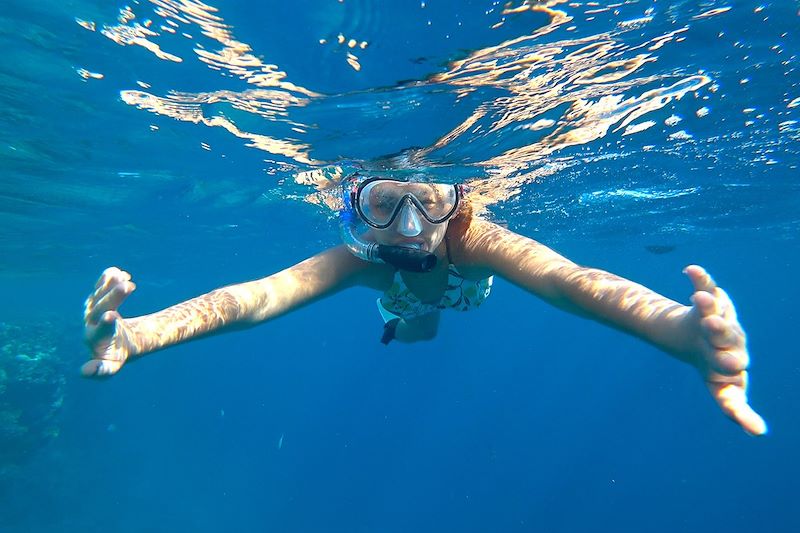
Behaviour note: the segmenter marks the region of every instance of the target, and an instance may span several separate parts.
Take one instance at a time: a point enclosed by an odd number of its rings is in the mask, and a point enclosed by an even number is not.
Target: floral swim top
[[[393,282],[391,286],[378,301],[385,322],[396,317],[407,319],[418,317],[439,310],[449,308],[461,311],[466,311],[480,306],[490,293],[493,280],[493,276],[476,281],[465,279],[451,262],[448,267],[447,289],[438,303],[430,303],[422,302],[405,284],[399,271],[395,272]]]

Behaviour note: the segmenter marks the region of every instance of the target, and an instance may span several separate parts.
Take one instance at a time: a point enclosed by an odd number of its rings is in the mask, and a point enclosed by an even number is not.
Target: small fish
[[[648,245],[644,248],[649,252],[658,255],[666,254],[675,250],[676,246],[672,245]]]
[[[282,433],[278,441],[277,448],[281,450],[282,446],[284,439],[284,434]]]

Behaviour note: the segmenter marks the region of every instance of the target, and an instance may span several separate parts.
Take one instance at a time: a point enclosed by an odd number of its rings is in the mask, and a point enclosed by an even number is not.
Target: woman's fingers
[[[705,357],[707,366],[705,372],[707,385],[712,395],[724,413],[751,435],[761,435],[767,432],[767,424],[749,405],[747,397],[748,374],[745,370],[749,364],[749,356],[747,351],[745,334],[738,322],[736,310],[730,298],[724,290],[718,287],[711,276],[699,265],[690,265],[683,271],[689,278],[695,291],[691,299],[700,319],[700,323],[709,344]]]
[[[106,292],[104,296],[95,302],[91,309],[88,309],[85,318],[88,323],[94,323],[98,321],[103,314],[109,311],[116,311],[124,300],[134,291],[136,287],[134,283],[130,281],[123,281],[113,286]]]
[[[708,340],[714,347],[719,349],[734,348],[740,348],[744,346],[744,335],[738,324],[729,322],[719,315],[712,315],[701,319],[701,325],[705,331]]]
[[[106,312],[110,310],[116,310],[128,295],[135,290],[135,285],[131,280],[130,274],[115,267],[112,267],[105,270],[96,283],[95,290],[87,299],[85,303],[84,315],[84,319],[87,324],[92,324],[98,321],[100,317]]]
[[[92,348],[103,340],[112,338],[116,329],[116,320],[122,318],[117,311],[108,311],[103,314],[99,321],[93,324],[87,325],[85,335],[86,341]]]
[[[700,317],[704,318],[717,315],[717,301],[711,293],[704,291],[697,291],[692,295],[691,300],[697,310],[698,310]]]
[[[734,375],[746,369],[749,365],[749,355],[746,348],[744,333],[738,323],[730,323],[720,316],[712,315],[701,320],[701,326],[705,332],[706,338],[710,345],[710,351],[706,358],[707,364],[714,370],[726,376]]]
[[[103,272],[96,283],[95,288],[95,293],[103,287],[108,285],[113,280],[128,281],[132,278],[129,273],[120,269],[117,267],[109,267],[103,271]]]
[[[130,274],[115,267],[110,267],[103,272],[96,283],[94,291],[92,293],[87,299],[86,305],[88,307],[95,304],[107,294],[114,287],[119,284],[130,280],[131,278]]]
[[[690,265],[685,268],[684,272],[689,278],[693,285],[695,291],[704,291],[713,294],[717,284],[714,281],[704,268],[697,265]]]
[[[723,375],[735,375],[749,367],[749,356],[746,351],[740,350],[738,351],[717,351],[714,355],[713,362],[713,366],[716,371]]]
[[[692,301],[700,319],[700,323],[706,339],[710,346],[705,358],[708,367],[726,376],[732,376],[746,369],[749,364],[749,356],[747,352],[745,335],[736,318],[735,308],[726,293],[715,285],[713,281],[701,267],[688,267],[687,272],[697,290],[692,296]],[[712,293],[705,289],[712,289]]]
[[[88,377],[108,377],[118,372],[127,358],[127,348],[119,344],[120,326],[122,318],[117,310],[124,301],[136,288],[129,274],[116,267],[112,267],[105,270],[96,283],[93,293],[86,299],[84,312],[85,326],[85,338],[91,349],[94,358],[81,366],[81,373]]]
[[[721,288],[717,287],[714,294],[718,302],[717,307],[721,316],[731,322],[738,322],[738,316],[734,305],[728,294]]]
[[[92,359],[81,366],[81,374],[86,377],[107,377],[113,375],[121,368],[123,363],[119,361],[99,359]]]
[[[767,427],[766,423],[761,416],[756,413],[748,404],[746,392],[747,384],[747,373],[742,371],[742,378],[741,383],[720,383],[708,382],[707,384],[712,395],[724,413],[738,424],[748,433],[752,435],[764,435],[767,431]]]
[[[695,265],[691,265],[684,270],[692,283],[695,291],[692,297],[692,301],[701,308],[701,316],[706,317],[715,314],[719,315],[731,322],[736,322],[738,319],[735,307],[728,294],[721,288],[717,286],[713,279],[702,267]],[[700,296],[705,294],[709,296]],[[699,296],[700,300],[696,300]]]

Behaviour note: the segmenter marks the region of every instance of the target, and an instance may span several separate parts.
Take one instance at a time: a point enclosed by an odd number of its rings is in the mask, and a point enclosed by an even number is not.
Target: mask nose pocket
[[[416,208],[408,198],[404,198],[400,214],[399,226],[398,229],[400,234],[406,237],[416,237],[422,233],[422,224]]]

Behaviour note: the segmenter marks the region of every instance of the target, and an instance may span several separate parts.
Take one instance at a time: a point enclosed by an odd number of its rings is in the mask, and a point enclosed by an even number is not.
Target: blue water
[[[0,340],[0,531],[562,532],[799,531],[796,497],[800,490],[796,323],[798,298],[800,75],[796,69],[800,21],[797,2],[623,2],[607,7],[577,2],[516,11],[496,2],[398,2],[317,0],[293,6],[286,2],[186,2],[10,1],[0,19],[0,295]],[[81,304],[103,268],[115,264],[131,272],[139,288],[121,310],[127,317],[148,313],[226,284],[263,277],[337,243],[329,183],[351,167],[421,169],[444,181],[469,182],[486,201],[486,216],[553,247],[576,262],[612,271],[686,303],[691,287],[680,271],[689,263],[703,264],[732,296],[748,334],[752,363],[750,399],[771,426],[766,438],[750,438],[718,412],[695,372],[636,339],[549,307],[506,281],[497,279],[490,299],[475,313],[444,313],[439,336],[430,343],[382,346],[373,292],[353,289],[254,329],[193,342],[145,357],[104,382],[82,380]],[[12,386],[30,361],[17,355],[47,353],[24,386]]]

